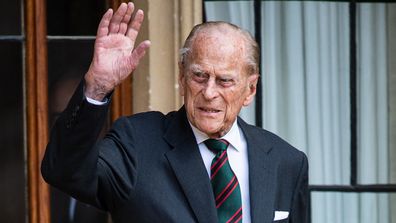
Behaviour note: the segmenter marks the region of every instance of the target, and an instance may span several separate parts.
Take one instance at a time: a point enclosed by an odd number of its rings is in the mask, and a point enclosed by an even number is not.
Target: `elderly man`
[[[179,82],[181,94],[184,98],[184,106],[179,110],[165,115],[159,112],[150,112],[119,118],[103,140],[95,143],[106,117],[112,90],[135,69],[151,42],[145,41],[134,48],[136,37],[143,20],[143,12],[139,9],[133,18],[134,5],[123,3],[115,13],[110,9],[104,15],[98,28],[93,60],[85,77],[51,132],[51,136],[42,165],[42,173],[46,181],[78,199],[110,212],[114,222],[200,222],[204,223],[227,222],[307,222],[307,157],[275,135],[259,128],[247,124],[237,116],[241,108],[251,103],[256,92],[256,86],[259,75],[258,66],[258,46],[248,33],[231,24],[220,22],[205,23],[195,27],[187,39],[181,52]]]

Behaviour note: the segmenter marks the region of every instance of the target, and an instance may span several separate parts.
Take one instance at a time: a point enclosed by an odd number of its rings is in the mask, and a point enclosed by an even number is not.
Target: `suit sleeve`
[[[130,177],[126,170],[134,168],[126,166],[134,164],[128,159],[125,161],[123,144],[119,140],[118,130],[114,130],[98,143],[97,139],[107,118],[107,114],[109,107],[109,103],[100,106],[92,104],[86,101],[83,91],[84,82],[81,82],[65,110],[57,120],[51,132],[50,139],[41,166],[41,171],[44,179],[50,184],[83,202],[88,203],[102,209],[107,210],[111,209],[115,198],[125,198],[131,189],[131,185],[125,182],[131,182]]]
[[[294,190],[292,206],[290,220],[290,222],[295,223],[308,223],[309,216],[308,215],[309,202],[308,179],[308,163],[307,158],[305,154],[303,154],[301,163],[300,167],[300,171],[297,184],[295,190]]]

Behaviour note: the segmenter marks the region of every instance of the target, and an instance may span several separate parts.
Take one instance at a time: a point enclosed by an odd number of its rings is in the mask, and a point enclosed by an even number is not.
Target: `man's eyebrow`
[[[220,73],[216,76],[221,79],[224,78],[230,79],[234,79],[238,78],[232,73],[230,72],[226,72],[224,73]]]
[[[196,64],[192,64],[191,66],[190,64],[190,69],[194,71],[203,71],[200,66]]]

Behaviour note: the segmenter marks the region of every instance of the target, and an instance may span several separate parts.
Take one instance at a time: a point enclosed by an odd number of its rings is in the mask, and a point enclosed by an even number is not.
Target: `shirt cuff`
[[[107,103],[108,102],[108,98],[104,98],[104,101],[98,101],[94,99],[87,97],[86,96],[86,100],[90,103],[96,105],[103,105]]]

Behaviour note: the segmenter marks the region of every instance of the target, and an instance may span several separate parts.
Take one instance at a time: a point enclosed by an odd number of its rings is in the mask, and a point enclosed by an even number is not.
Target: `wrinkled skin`
[[[187,64],[180,64],[179,82],[181,95],[184,96],[184,103],[190,123],[198,129],[212,138],[218,138],[224,135],[229,131],[243,106],[249,105],[252,101],[256,92],[256,87],[259,74],[247,74],[244,60],[245,50],[243,39],[240,35],[235,35],[231,29],[229,32],[220,32],[213,30],[208,32],[204,32],[197,34],[191,47],[191,54],[188,54]]]
[[[179,82],[181,95],[183,96],[188,118],[192,125],[213,138],[219,138],[228,132],[243,106],[249,105],[252,101],[256,92],[258,74],[247,74],[245,64],[246,52],[245,39],[233,29],[225,27],[217,27],[196,34],[186,64],[180,64]],[[135,42],[144,18],[143,10],[138,10],[133,17],[134,4],[130,2],[128,4],[122,3],[115,13],[110,8],[103,16],[98,28],[95,44],[93,59],[88,71],[85,76],[85,96],[100,101],[135,70],[150,45],[148,40],[142,42],[135,49]]]
[[[94,50],[93,59],[88,71],[85,76],[85,95],[90,98],[100,101],[135,70],[150,45],[148,40],[144,41],[134,48],[137,36],[144,18],[144,14],[142,10],[138,10],[132,18],[134,7],[134,3],[130,2],[127,4],[123,2],[114,14],[111,8],[104,14],[98,27]]]

